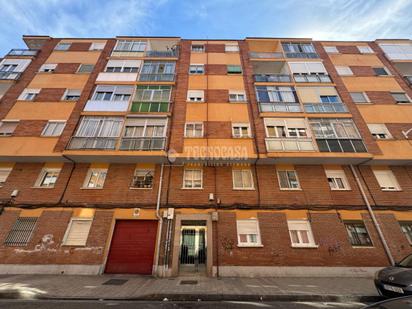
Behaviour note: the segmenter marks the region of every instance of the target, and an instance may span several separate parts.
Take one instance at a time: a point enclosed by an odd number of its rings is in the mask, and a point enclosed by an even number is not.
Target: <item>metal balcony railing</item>
[[[133,102],[131,108],[131,112],[168,112],[170,103],[168,102]]]
[[[179,56],[179,52],[176,48],[176,50],[165,50],[167,51],[154,50],[146,51],[145,54],[146,57],[150,57],[169,58],[176,58]]]
[[[327,75],[317,74],[313,74],[305,75],[295,74],[294,76],[295,82],[300,83],[300,82],[315,83],[330,83],[331,81],[330,77]]]
[[[19,79],[22,73],[22,72],[4,71],[0,71],[0,80],[15,80]]]
[[[319,57],[317,53],[307,52],[285,52],[286,57],[289,58],[319,58]]]
[[[286,74],[255,74],[254,77],[255,82],[291,82],[291,76]]]
[[[89,149],[104,150],[113,150],[116,148],[116,144],[118,139],[118,137],[79,137],[73,136],[75,137],[72,137],[67,148],[71,150],[85,150]]]
[[[277,58],[284,58],[283,53],[281,52],[249,52],[249,57],[252,58],[264,59]]]
[[[346,139],[326,138],[315,138],[320,152],[367,152],[366,147],[362,139]]]
[[[153,74],[141,73],[139,76],[139,81],[156,82],[169,82],[174,81],[175,77],[175,74],[173,73],[169,73]]]
[[[282,151],[280,152],[289,151],[314,151],[315,149],[313,142],[311,138],[296,138],[274,137],[269,137],[265,139],[267,151],[272,152]]]
[[[141,150],[145,151],[160,150],[164,150],[165,148],[166,137],[122,137],[120,146],[120,150]]]
[[[261,102],[257,104],[259,104],[259,108],[260,112],[300,112],[302,111],[301,106],[298,102]]]
[[[305,112],[310,113],[347,113],[348,111],[347,107],[342,103],[303,103],[305,111]]]
[[[38,54],[38,50],[24,49],[11,49],[7,55],[8,56],[36,56]]]

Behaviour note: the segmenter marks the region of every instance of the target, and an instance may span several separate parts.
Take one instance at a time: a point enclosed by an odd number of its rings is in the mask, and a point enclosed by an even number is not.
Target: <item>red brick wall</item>
[[[210,138],[224,139],[228,139],[232,138],[232,126],[231,122],[221,121],[209,121],[204,124],[207,129],[205,133],[205,137]]]
[[[205,95],[205,101],[208,103],[224,103],[229,102],[229,90],[225,89],[207,89]]]
[[[206,64],[205,67],[205,73],[209,75],[227,75],[227,66],[223,64]]]
[[[90,42],[73,42],[68,50],[71,51],[88,51],[92,43]]]
[[[56,68],[54,72],[55,74],[57,73],[72,74],[76,73],[80,65],[80,63],[59,63]]]
[[[357,47],[355,46],[337,46],[339,53],[346,54],[360,54],[360,53]]]
[[[35,101],[38,102],[46,102],[61,101],[64,94],[66,90],[65,88],[42,88],[39,94],[36,96]]]
[[[350,68],[355,76],[374,76],[376,75],[372,67],[368,66],[350,66]]]
[[[367,91],[366,93],[371,103],[380,104],[396,104],[396,102],[390,93],[391,92],[381,91]]]
[[[402,131],[406,132],[407,131],[411,128],[411,124],[409,123],[386,123],[385,125],[393,137],[393,138],[403,140],[401,139],[406,139]],[[407,139],[411,140],[412,139],[412,135],[410,134],[409,134]]]
[[[210,53],[224,53],[225,51],[225,44],[214,44],[209,43],[205,44],[205,52]],[[195,44],[195,42],[192,43]]]

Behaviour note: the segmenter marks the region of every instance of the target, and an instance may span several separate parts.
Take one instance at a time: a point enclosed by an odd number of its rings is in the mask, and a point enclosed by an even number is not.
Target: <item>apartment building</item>
[[[28,50],[11,50],[0,63],[0,210],[0,273],[137,274],[164,276],[194,275],[221,276],[277,276],[288,275],[313,276],[338,275],[353,276],[371,274],[376,268],[388,265],[412,252],[412,144],[412,40],[378,40],[371,42],[314,41],[306,38],[248,38],[241,40],[190,40],[177,37],[55,38],[45,36],[23,36]]]

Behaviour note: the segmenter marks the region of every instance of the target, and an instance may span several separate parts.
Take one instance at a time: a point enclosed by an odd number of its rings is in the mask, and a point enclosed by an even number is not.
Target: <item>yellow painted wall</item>
[[[89,74],[37,74],[30,83],[27,88],[61,88],[78,89],[82,89],[86,83],[89,77]]]
[[[351,66],[383,66],[382,62],[379,59],[376,55],[372,54],[329,54],[330,57],[334,65]]]
[[[393,77],[353,77],[355,76],[346,77],[342,76],[345,85],[349,91],[353,92],[360,91],[358,92],[367,91],[403,91],[402,89]]]
[[[305,103],[309,103],[320,102],[320,95],[337,95],[336,89],[333,87],[296,87],[297,94],[301,102]]]
[[[102,51],[53,51],[45,63],[76,63],[91,64],[95,64],[100,56],[101,52]]]
[[[192,103],[188,103],[186,111],[186,121],[206,121],[207,118],[210,121],[219,121],[242,122],[249,122],[248,108],[247,104],[220,103],[214,103],[206,105],[207,103],[202,104]],[[208,111],[208,118],[206,116]]]
[[[376,155],[374,158],[379,160],[388,159],[408,160],[409,162],[412,158],[412,146],[409,141],[405,140],[376,140],[377,143],[383,154],[384,155]]]
[[[399,105],[390,104],[380,105],[376,104],[368,105],[370,104],[364,105],[358,104],[357,107],[359,110],[366,123],[411,123],[412,115],[412,105]]]
[[[60,156],[60,153],[53,153],[53,150],[59,138],[57,137],[0,137],[0,156]]]
[[[220,64],[239,65],[241,64],[240,55],[239,53],[191,53],[190,59],[190,63],[195,64]]]
[[[249,46],[249,50],[253,52],[274,52],[281,51],[280,44],[281,43],[277,40],[247,40],[248,46]]]
[[[59,42],[64,43],[103,43],[107,42],[107,40],[95,39],[63,39]]]
[[[202,75],[196,76],[194,75],[189,77],[188,89],[196,90],[207,89],[223,89],[244,90],[244,83],[242,75],[209,75],[207,83],[206,76]]]
[[[5,118],[7,119],[42,120],[46,120],[50,119],[57,120],[64,120],[69,118],[72,111],[76,103],[74,102],[33,102],[29,102],[18,101],[14,105]]]
[[[157,220],[156,214],[154,209],[140,209],[138,213],[140,214],[136,216],[133,215],[134,211],[133,207],[130,209],[115,209],[114,214],[114,218],[119,219],[130,219],[151,220]]]

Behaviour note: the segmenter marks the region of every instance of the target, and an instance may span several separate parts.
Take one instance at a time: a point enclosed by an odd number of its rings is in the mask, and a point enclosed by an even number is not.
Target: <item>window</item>
[[[80,65],[77,72],[80,73],[91,73],[93,71],[94,67],[94,65],[92,64],[80,64]]]
[[[137,73],[141,64],[141,60],[109,60],[106,66],[105,71],[105,72],[114,73]]]
[[[81,94],[81,90],[75,89],[67,89],[63,97],[63,100],[70,101],[75,101],[79,100]]]
[[[17,64],[2,64],[0,68],[0,72],[12,72],[16,71],[16,70],[18,66]]]
[[[20,121],[10,120],[4,120],[0,122],[0,136],[8,136],[12,135],[16,128],[19,122]]]
[[[305,121],[304,119],[295,119],[291,118],[287,119],[265,118],[264,121],[265,122],[266,134],[267,137],[290,138],[304,138],[308,137]]]
[[[368,97],[367,97],[366,93],[362,92],[350,92],[350,95],[352,99],[355,103],[368,103],[370,102]]]
[[[405,43],[403,44],[399,43],[395,43],[389,44],[391,43],[387,44],[379,44],[380,46],[384,51],[387,57],[391,60],[412,60],[412,44]]]
[[[147,43],[145,42],[147,41],[142,41],[124,40],[118,40],[115,48],[114,51],[133,52],[141,52],[145,51]]]
[[[29,242],[36,225],[37,217],[19,217],[14,224],[11,230],[7,236],[5,242],[5,246],[26,246]]]
[[[368,46],[357,46],[358,49],[360,53],[373,53],[373,50]]]
[[[227,43],[229,44],[225,44],[225,52],[239,52],[239,47],[237,43]]]
[[[63,245],[68,246],[85,246],[86,244],[89,233],[92,223],[92,219],[78,218],[72,218],[68,226],[63,239]]]
[[[196,74],[204,74],[204,65],[202,64],[191,64],[189,68],[189,74],[195,75]]]
[[[374,138],[379,139],[391,139],[392,137],[390,133],[385,124],[367,124],[369,130]]]
[[[12,168],[0,168],[0,187],[3,186],[12,170]]]
[[[374,67],[373,70],[375,73],[375,75],[380,76],[385,76],[390,75],[388,70],[384,67]]]
[[[57,50],[62,51],[66,51],[70,48],[71,44],[72,43],[58,43],[54,49]]]
[[[99,51],[104,49],[106,43],[104,42],[93,42],[90,47],[89,50],[92,51]]]
[[[187,137],[198,138],[203,137],[203,123],[186,123],[185,128],[185,137]]]
[[[335,66],[336,70],[338,74],[338,75],[343,76],[348,76],[353,75],[353,73],[351,69],[349,68],[351,67],[345,66]]]
[[[153,187],[153,180],[154,170],[152,169],[136,169],[134,173],[133,179],[131,187],[136,188],[144,189],[148,189]]]
[[[57,64],[44,64],[40,67],[39,72],[45,72],[50,73],[54,72],[57,66]]]
[[[277,171],[279,184],[281,190],[293,190],[300,189],[300,185],[298,179],[297,174],[295,170],[279,170]]]
[[[334,95],[320,95],[320,101],[323,103],[341,103],[341,101],[339,97],[340,96]]]
[[[411,101],[407,95],[405,93],[401,92],[391,92],[392,97],[393,97],[397,104],[398,103],[411,103]]]
[[[204,90],[188,90],[187,99],[187,101],[194,102],[203,102],[204,100]]]
[[[325,51],[328,53],[339,53],[339,52],[336,46],[324,46]]]
[[[105,179],[107,174],[107,169],[99,169],[93,168],[88,171],[84,184],[84,188],[98,189],[103,188]]]
[[[121,141],[120,149],[123,150],[163,150],[165,146],[165,142],[167,123],[167,118],[163,117],[144,118],[140,117],[127,117],[124,131],[124,135]]]
[[[229,101],[232,102],[246,102],[246,97],[245,92],[241,91],[229,91]]]
[[[327,72],[322,62],[288,62],[290,68],[292,73],[294,74],[301,75],[312,75],[316,74],[323,75],[327,75]],[[299,81],[301,80],[296,80]]]
[[[400,222],[401,229],[408,241],[412,246],[412,223],[410,222]]]
[[[250,125],[247,123],[235,123],[237,124],[232,124],[232,134],[233,138],[247,138],[251,137],[250,129]]]
[[[97,101],[128,101],[130,98],[133,92],[133,86],[114,86],[98,85],[95,90],[95,92],[92,98],[92,100]]]
[[[205,51],[205,46],[202,44],[192,44],[191,47],[191,51],[193,52],[197,52],[201,53]]]
[[[232,171],[233,189],[237,189],[246,190],[254,189],[254,186],[252,172],[250,169],[233,169]]]
[[[62,133],[66,123],[65,121],[56,121],[50,120],[52,121],[48,121],[48,122],[43,130],[41,135],[44,136],[60,136]]]
[[[242,70],[241,66],[237,65],[227,65],[227,74],[242,74]]]
[[[363,222],[357,222],[355,223],[345,223],[345,226],[352,246],[372,246],[372,242],[370,238],[367,230]]]
[[[282,45],[283,49],[286,54],[287,58],[318,58],[318,56],[314,47],[311,43],[303,43],[287,42],[283,42]]]
[[[33,101],[37,96],[40,92],[41,89],[30,89],[26,88],[20,95],[18,99],[18,100]]]
[[[57,168],[43,168],[35,184],[36,187],[43,187],[50,188],[54,187],[59,175],[61,169]]]
[[[326,176],[331,190],[350,190],[350,187],[348,182],[344,171],[342,170],[325,170]]]
[[[237,220],[237,228],[238,242],[238,246],[261,246],[261,239],[259,230],[258,221],[255,219],[250,219],[246,220]]]
[[[190,189],[202,189],[203,183],[202,185],[203,179],[203,174],[201,169],[186,169],[184,170],[183,181],[183,188]]]
[[[287,87],[265,86],[256,86],[256,90],[258,102],[279,102],[292,103],[299,102],[294,87]],[[266,111],[265,109],[261,112]]]
[[[399,191],[401,190],[398,182],[395,176],[391,170],[373,170],[373,172],[379,184],[382,191]]]
[[[292,246],[293,247],[316,247],[316,246],[309,221],[305,220],[288,220],[287,223]]]

